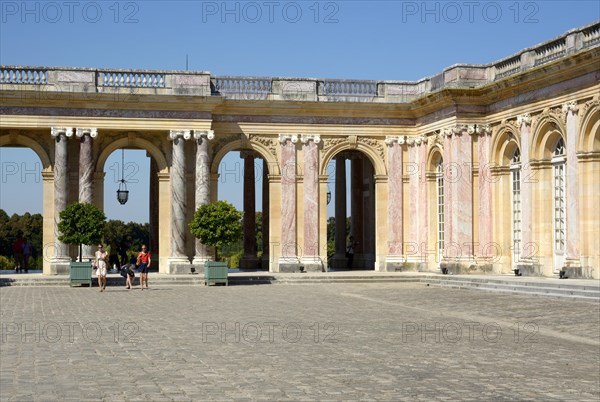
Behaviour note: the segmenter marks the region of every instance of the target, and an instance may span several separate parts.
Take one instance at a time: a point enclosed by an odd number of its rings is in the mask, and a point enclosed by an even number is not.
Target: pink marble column
[[[281,156],[282,175],[281,182],[281,197],[282,203],[281,222],[282,226],[281,241],[281,254],[282,262],[292,263],[298,261],[297,254],[296,219],[296,147],[295,142],[298,138],[294,136],[295,141],[292,143],[292,138],[285,136],[281,136],[280,141],[282,145]]]
[[[479,210],[479,254],[483,257],[490,257],[491,251],[494,249],[490,247],[492,241],[492,224],[491,178],[489,161],[490,143],[490,136],[491,132],[489,127],[483,127],[479,133],[478,146],[478,164]]]
[[[242,151],[239,156],[244,160],[244,175],[243,192],[244,216],[243,220],[244,240],[244,254],[240,261],[240,268],[255,268],[256,264],[256,224],[255,185],[255,171],[254,164],[255,158],[253,153]]]
[[[185,150],[185,141],[191,138],[191,132],[188,130],[170,130],[169,138],[172,142],[172,160],[170,173],[171,179],[171,190],[172,194],[171,205],[171,253],[169,259],[169,273],[176,273],[182,270],[190,262],[186,254],[185,243],[188,230],[186,226],[187,194],[187,190],[185,177],[186,173]]]
[[[576,102],[571,102],[563,105],[563,112],[566,113],[566,151],[567,155],[566,168],[566,189],[567,217],[566,221],[567,225],[567,232],[566,236],[567,244],[567,257],[566,266],[571,267],[578,267],[581,265],[580,260],[579,237],[579,209],[578,176],[577,142],[578,108]]]
[[[70,259],[67,249],[67,245],[57,239],[61,235],[58,229],[58,225],[60,221],[60,213],[67,207],[69,186],[68,179],[68,152],[67,141],[73,134],[72,128],[58,128],[52,127],[51,134],[54,139],[55,152],[54,165],[54,224],[55,246],[55,254],[52,260],[51,269],[52,274],[68,273],[68,266]]]
[[[403,151],[401,143],[404,143],[404,137],[386,140],[388,147],[388,158],[389,162],[388,177],[389,194],[388,211],[388,256],[402,256],[403,252],[403,162]]]
[[[195,210],[210,202],[210,160],[208,150],[208,141],[214,138],[214,131],[211,130],[207,131],[195,131],[193,136],[196,143],[195,168],[195,197],[194,202]],[[211,259],[209,248],[200,241],[200,239],[195,239],[195,252],[192,264],[199,267],[203,267],[206,261]]]
[[[453,185],[452,181],[456,175],[453,171],[451,161],[453,160],[452,145],[453,142],[452,133],[449,129],[444,132],[444,137],[443,141],[444,145],[443,154],[443,171],[444,193],[444,245],[445,247],[443,255],[444,258],[451,257],[449,245],[454,243],[453,218]]]
[[[427,157],[427,140],[423,137],[418,145],[419,173],[419,205],[418,209],[419,231],[419,258],[422,259],[426,252],[428,243],[428,212],[427,207],[430,202],[436,202],[435,198],[428,200],[427,195],[426,163]]]
[[[307,139],[303,138],[304,170],[304,242],[303,255],[306,257],[318,257],[319,228],[318,215],[318,155],[318,147],[314,139],[310,137]]]
[[[522,241],[520,257],[523,259],[530,262],[532,257],[531,252],[532,248],[532,185],[530,177],[532,177],[531,170],[529,149],[531,140],[530,136],[531,122],[531,118],[529,114],[525,114],[517,116],[517,123],[520,127],[521,142],[520,140],[521,150],[521,203],[522,219],[521,223],[522,227]]]
[[[460,130],[454,142],[456,145],[456,152],[454,160],[459,168],[460,174],[454,186],[456,191],[453,194],[453,203],[454,207],[453,216],[453,228],[455,232],[455,242],[460,246],[460,257],[464,259],[473,258],[473,200],[472,177],[472,145],[471,136],[467,134],[466,128]]]
[[[419,194],[419,156],[418,147],[414,138],[407,138],[409,162],[405,171],[409,179],[409,199],[408,214],[411,218],[407,221],[409,229],[408,232],[408,237],[405,241],[406,245],[404,251],[409,259],[413,259],[417,257],[418,252],[419,234],[419,230],[418,207],[420,195]]]

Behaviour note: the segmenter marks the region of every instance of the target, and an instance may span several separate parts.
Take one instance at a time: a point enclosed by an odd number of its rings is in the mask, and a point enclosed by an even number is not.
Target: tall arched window
[[[511,177],[512,217],[512,225],[513,265],[517,263],[519,260],[521,248],[521,222],[522,218],[521,213],[521,168],[520,151],[517,147],[513,154],[510,165]]]
[[[557,143],[555,147],[552,160],[553,172],[553,207],[554,215],[553,219],[554,247],[554,251],[555,255],[560,255],[564,254],[566,241],[566,187],[565,178],[566,150],[562,137]]]
[[[442,261],[441,260],[443,256],[444,246],[444,198],[443,161],[441,157],[436,167],[436,176],[437,198],[438,229],[438,234],[437,238],[438,242],[438,261]]]

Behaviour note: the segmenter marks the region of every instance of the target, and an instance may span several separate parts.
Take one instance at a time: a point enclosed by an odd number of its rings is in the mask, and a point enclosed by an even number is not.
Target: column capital
[[[474,124],[472,125],[468,125],[467,127],[467,131],[469,135],[490,135],[491,133],[491,128],[489,124]]]
[[[579,107],[576,101],[569,101],[571,102],[567,102],[562,105],[562,111],[566,116],[570,110],[573,114],[577,114]]]
[[[315,144],[319,144],[321,140],[320,135],[302,135],[300,139],[303,144],[308,144],[308,142],[312,140]]]
[[[69,138],[73,136],[73,128],[52,127],[51,130],[51,135],[52,137],[56,137],[60,135],[64,135]]]
[[[462,135],[463,131],[468,131],[468,126],[465,124],[457,124],[444,128],[442,131],[443,135],[450,137],[453,135]]]
[[[91,138],[96,138],[98,133],[97,132],[97,128],[76,128],[76,137],[80,138],[87,134],[88,136],[89,134]]]
[[[211,140],[215,138],[214,130],[210,130],[204,131],[194,130],[193,137],[194,139],[199,140],[206,138],[207,140]]]
[[[169,140],[175,140],[181,137],[185,140],[189,140],[192,137],[191,130],[170,130],[169,137],[168,135]]]
[[[418,146],[422,144],[427,144],[427,142],[425,138],[421,136],[417,136],[415,137],[407,137],[406,139],[406,143],[410,146]]]
[[[279,142],[284,146],[288,139],[289,140],[293,143],[297,143],[299,139],[299,135],[293,134],[279,134]]]
[[[530,114],[529,113],[525,113],[517,116],[517,124],[519,127],[523,125],[523,124],[530,125],[531,125],[532,121],[532,118]]]
[[[393,146],[394,143],[398,143],[399,145],[403,145],[406,141],[406,137],[404,136],[386,136],[385,141],[384,139],[385,144],[389,146]]]

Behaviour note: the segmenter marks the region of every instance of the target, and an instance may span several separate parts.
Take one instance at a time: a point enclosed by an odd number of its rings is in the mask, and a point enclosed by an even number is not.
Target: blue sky
[[[189,70],[207,70],[216,75],[238,75],[391,80],[414,80],[435,74],[455,63],[488,63],[600,19],[600,3],[596,1],[311,1],[261,1],[251,2],[193,1],[61,1],[29,2],[0,0],[0,64],[11,65],[162,69],[186,69],[186,53],[189,58]],[[31,150],[0,149],[1,175],[0,207],[10,213],[41,212],[41,179],[33,174],[20,175],[40,163]],[[110,166],[120,162],[120,152],[113,153],[107,163],[105,207],[108,217],[126,220],[147,221],[146,195],[148,163],[144,152],[128,150],[125,158],[139,168],[132,177],[140,181],[129,184],[133,199],[124,208],[116,203]],[[223,184],[219,195],[241,208],[241,181],[229,180]],[[224,161],[228,171],[242,165],[239,156],[231,152]]]

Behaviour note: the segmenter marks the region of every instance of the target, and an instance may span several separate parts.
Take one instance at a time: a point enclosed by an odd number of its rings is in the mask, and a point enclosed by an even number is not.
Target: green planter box
[[[70,286],[73,286],[75,284],[88,284],[91,288],[92,284],[92,266],[91,262],[70,262]]]
[[[227,262],[219,262],[209,261],[205,263],[204,271],[205,275],[205,285],[210,285],[211,282],[215,284],[219,283],[223,283],[228,287],[228,269]]]

